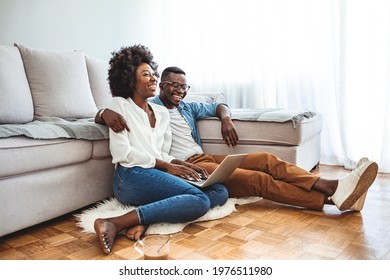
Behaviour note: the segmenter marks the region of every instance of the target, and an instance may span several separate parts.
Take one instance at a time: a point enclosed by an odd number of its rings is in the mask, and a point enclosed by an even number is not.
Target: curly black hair
[[[145,63],[149,64],[158,77],[158,73],[157,71],[158,67],[157,63],[153,61],[153,55],[148,48],[142,45],[134,45],[129,47],[122,47],[118,52],[112,52],[112,57],[109,62],[108,79],[111,92],[112,96],[119,96],[125,98],[132,97],[135,88],[136,78],[135,72],[137,68],[140,64]]]

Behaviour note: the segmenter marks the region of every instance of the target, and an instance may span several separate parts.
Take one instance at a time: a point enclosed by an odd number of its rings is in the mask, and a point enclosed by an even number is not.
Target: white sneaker
[[[356,211],[361,211],[363,208],[365,201],[367,193],[367,190],[353,205],[349,210]],[[361,158],[354,169],[354,170],[361,167],[364,163],[369,161],[370,160],[366,157],[362,157],[364,158]]]
[[[354,169],[352,170],[355,170],[362,166],[363,164],[369,161],[370,160],[366,157],[362,157],[358,162]]]
[[[331,198],[337,207],[342,211],[346,210],[351,209],[354,205],[362,196],[367,191],[374,181],[377,175],[378,169],[377,163],[370,161],[366,161],[362,159],[360,163],[361,165],[356,167],[351,173],[339,181],[338,186],[335,193]],[[362,204],[364,204],[364,196]]]

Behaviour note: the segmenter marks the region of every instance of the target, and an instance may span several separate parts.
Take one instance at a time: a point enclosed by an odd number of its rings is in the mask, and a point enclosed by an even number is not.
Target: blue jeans
[[[141,224],[147,225],[164,222],[173,223],[187,222],[198,218],[206,214],[209,209],[215,206],[224,204],[228,198],[228,193],[226,187],[221,184],[215,184],[209,187],[200,189],[169,173],[153,168],[142,168],[140,167],[126,168],[118,164],[114,174],[113,183],[115,197],[123,204],[127,204],[137,206],[136,210]]]

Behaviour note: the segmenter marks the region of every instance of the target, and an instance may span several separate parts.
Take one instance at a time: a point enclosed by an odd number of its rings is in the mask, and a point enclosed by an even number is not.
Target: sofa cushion
[[[0,46],[0,123],[25,123],[33,120],[33,104],[31,94],[24,69],[21,56],[17,48],[15,47]]]
[[[24,137],[11,137],[0,139],[0,160],[3,164],[0,170],[0,178],[5,177],[16,176],[22,174],[74,164],[84,162],[92,158],[92,141],[86,140],[78,140],[60,139],[46,140],[32,139]]]
[[[285,121],[281,122],[277,121],[253,121],[243,120],[235,116],[235,109],[232,109],[232,118],[237,130],[239,137],[239,144],[244,145],[287,145],[292,146],[299,145],[310,139],[321,132],[322,128],[322,120],[320,114],[294,121]],[[216,118],[208,118],[210,119],[199,120],[198,125],[201,136],[202,143],[217,143],[222,144],[224,143],[221,136],[221,126],[220,121]],[[238,115],[242,115],[242,109],[240,109]],[[282,115],[284,110],[281,110],[280,114]],[[251,113],[255,110],[249,110]]]
[[[88,73],[90,85],[93,97],[98,109],[107,108],[110,104],[112,97],[110,90],[109,85],[107,78],[108,78],[108,62],[98,59],[92,57],[86,56],[86,62]]]
[[[85,59],[83,52],[77,51],[53,51],[28,48],[21,45],[17,45],[21,53],[34,104],[34,114],[40,116],[53,116],[63,118],[75,118],[92,117],[96,114],[97,110],[90,88]]]

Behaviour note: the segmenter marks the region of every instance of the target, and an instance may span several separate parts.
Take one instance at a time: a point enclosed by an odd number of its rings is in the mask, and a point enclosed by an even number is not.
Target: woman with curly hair
[[[153,56],[147,47],[140,45],[135,45],[130,47],[124,47],[119,51],[113,53],[108,74],[109,83],[113,98],[110,108],[123,116],[131,133],[126,130],[116,133],[110,128],[110,149],[115,167],[113,182],[114,195],[123,204],[137,205],[135,209],[121,216],[95,220],[94,227],[104,253],[109,255],[117,235],[125,230],[129,239],[135,240],[140,238],[145,232],[148,225],[162,222],[175,223],[191,221],[202,216],[211,208],[217,205],[222,205],[228,200],[228,194],[224,185],[216,184],[207,188],[199,189],[179,178],[180,177],[188,179],[194,178],[199,180],[203,173],[206,177],[207,172],[201,167],[176,159],[168,154],[171,144],[171,135],[169,113],[165,107],[152,103],[148,103],[148,99],[156,95],[158,74],[157,65],[153,60]]]

